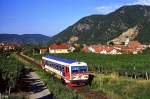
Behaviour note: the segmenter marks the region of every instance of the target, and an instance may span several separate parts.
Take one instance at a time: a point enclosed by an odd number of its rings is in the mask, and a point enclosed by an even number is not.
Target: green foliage
[[[34,54],[32,55],[36,54],[39,54],[39,49],[43,46],[32,45],[28,45],[30,44],[22,46],[24,54],[29,55]]]
[[[10,50],[5,50],[0,48],[0,57],[9,57],[12,51]]]
[[[98,90],[98,91],[102,91],[112,98],[113,99],[149,99],[150,97],[149,90],[150,92],[150,81],[140,80],[136,80],[124,78],[114,78],[110,76],[98,75],[97,74],[93,81],[91,85],[91,88],[94,88]]]
[[[1,87],[0,88],[0,92],[3,91],[7,89],[8,91],[8,88],[15,88],[17,81],[20,75],[22,70],[23,70],[24,66],[24,65],[17,60],[14,56],[9,56],[11,57],[0,57],[0,83]]]

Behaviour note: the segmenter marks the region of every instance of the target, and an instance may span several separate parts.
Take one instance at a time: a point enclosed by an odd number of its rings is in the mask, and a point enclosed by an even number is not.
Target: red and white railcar
[[[61,77],[61,80],[62,78],[65,82],[66,83],[71,86],[81,86],[86,84],[88,80],[89,76],[88,72],[88,68],[87,63],[83,62],[80,62],[76,60],[65,59],[56,57],[54,56],[47,55],[42,57],[43,63],[42,68],[48,71],[50,71]]]

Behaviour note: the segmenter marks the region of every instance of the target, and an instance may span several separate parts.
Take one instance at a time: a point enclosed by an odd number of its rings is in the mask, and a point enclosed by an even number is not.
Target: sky
[[[111,12],[116,10],[118,8],[125,5],[133,5],[137,4],[146,5],[150,5],[150,0],[0,0],[0,34],[2,33],[15,34],[43,34],[48,36],[52,36],[62,31],[68,27],[68,26],[72,25],[80,19],[86,16],[88,16],[94,14],[107,14]]]

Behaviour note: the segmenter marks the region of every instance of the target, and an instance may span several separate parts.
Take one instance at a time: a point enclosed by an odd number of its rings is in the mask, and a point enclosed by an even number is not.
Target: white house
[[[88,50],[91,52],[95,53],[95,49],[91,47],[88,47]]]
[[[104,48],[101,52],[100,50],[100,54],[108,54],[106,50]]]
[[[69,53],[69,45],[65,44],[52,44],[54,45],[50,45],[49,48],[49,53]]]

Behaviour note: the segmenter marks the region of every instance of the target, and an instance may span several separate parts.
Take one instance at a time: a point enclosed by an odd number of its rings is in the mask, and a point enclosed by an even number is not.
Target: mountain
[[[112,42],[115,44],[121,44],[127,40],[129,39],[131,41],[135,39],[139,33],[139,31],[137,26],[136,26],[132,28],[130,28],[126,31],[122,33],[120,33],[122,34],[112,40],[107,42],[109,45],[111,41]]]
[[[39,45],[46,45],[50,39],[50,37],[40,34],[25,34],[21,35],[13,34],[0,34],[0,43],[16,44],[22,44],[20,45],[24,44],[22,45],[26,44]]]
[[[87,43],[85,44],[92,43],[106,43],[118,37],[123,33],[127,31],[132,28],[135,29],[135,26],[138,32],[135,36],[133,40],[137,40],[143,43],[150,43],[150,6],[138,5],[134,5],[130,6],[124,6],[120,8],[113,12],[106,15],[93,15],[85,17],[81,19],[77,22],[74,24],[51,38],[51,43],[56,42],[68,42],[69,38],[70,38],[73,36],[75,36],[79,38],[78,42],[83,43]]]

